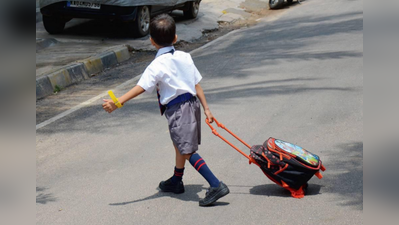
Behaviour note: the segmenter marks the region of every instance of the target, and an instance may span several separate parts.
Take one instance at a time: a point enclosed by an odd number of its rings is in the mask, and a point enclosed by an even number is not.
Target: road
[[[61,34],[53,35],[48,34],[43,25],[38,14],[39,21],[36,24],[36,76],[40,77],[55,71],[68,64],[83,60],[95,55],[103,53],[124,45],[128,45],[131,50],[138,51],[143,51],[154,50],[148,41],[148,37],[138,38],[133,38],[127,34],[125,26],[121,23],[83,19],[74,19],[67,23],[65,29]],[[245,21],[248,23],[266,14],[273,14],[273,11],[268,10],[267,1],[263,0],[202,0],[199,14],[196,19],[187,20],[182,17],[182,11],[176,10],[171,14],[176,20],[179,33],[178,42],[190,43],[194,42],[203,37],[204,33],[211,33],[218,29],[220,23],[234,23],[237,21]],[[37,0],[36,5],[39,5]]]
[[[76,110],[36,130],[36,224],[281,224],[363,224],[363,14],[362,1],[333,1],[307,0],[298,7],[289,8],[278,16],[261,20],[258,25],[251,28],[237,30],[192,52],[193,59],[203,77],[202,85],[214,116],[249,144],[260,144],[271,136],[297,144],[319,155],[327,169],[323,179],[312,178],[309,183],[309,194],[300,200],[291,198],[288,192],[269,181],[255,165],[249,165],[247,160],[211,133],[206,124],[201,125],[203,142],[199,151],[215,174],[230,187],[231,193],[222,199],[213,207],[200,208],[197,201],[204,196],[207,183],[187,164],[184,179],[186,193],[179,195],[161,193],[156,189],[160,181],[172,175],[174,156],[165,118],[160,117],[155,95],[144,95],[128,103],[120,110],[108,115],[101,108],[101,99],[107,86],[112,88],[117,95],[121,95],[136,83],[138,76],[121,85],[117,79],[111,79],[105,84],[94,85],[90,93],[92,101],[76,102]],[[127,65],[123,68],[124,73],[139,74]]]

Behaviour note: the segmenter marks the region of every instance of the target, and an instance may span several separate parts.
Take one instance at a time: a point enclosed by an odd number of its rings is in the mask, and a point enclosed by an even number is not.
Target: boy
[[[182,180],[186,159],[208,182],[211,186],[206,193],[205,198],[199,201],[199,206],[208,206],[229,193],[228,187],[216,178],[198,153],[197,152],[201,137],[201,129],[200,102],[202,105],[207,119],[212,123],[213,121],[213,116],[207,104],[203,90],[199,83],[202,77],[194,64],[190,54],[180,51],[175,51],[173,44],[177,42],[176,28],[174,19],[166,14],[161,14],[152,20],[150,26],[150,40],[152,44],[158,51],[156,57],[146,69],[136,86],[119,98],[116,104],[111,100],[104,100],[103,106],[104,110],[110,113],[116,109],[122,107],[125,102],[145,92],[151,93],[157,87],[158,98],[160,105],[162,115],[164,114],[168,121],[170,135],[174,145],[176,156],[176,161],[174,175],[166,181],[160,181],[159,188],[165,192],[171,192],[179,194],[184,192],[184,186]]]

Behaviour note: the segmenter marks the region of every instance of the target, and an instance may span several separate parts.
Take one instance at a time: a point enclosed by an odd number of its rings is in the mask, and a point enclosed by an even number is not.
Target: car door
[[[151,5],[151,13],[152,15],[156,15],[162,13],[172,11],[174,8],[174,6],[157,5],[153,5],[152,7]]]

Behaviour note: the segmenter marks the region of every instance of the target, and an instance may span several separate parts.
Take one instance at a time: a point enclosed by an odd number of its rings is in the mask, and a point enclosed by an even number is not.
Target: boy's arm
[[[123,105],[124,103],[137,96],[141,94],[146,91],[140,86],[138,85],[132,88],[132,89],[122,96],[118,98],[119,102]],[[113,112],[117,107],[112,100],[108,99],[103,99],[104,102],[102,106],[103,106],[103,109],[109,113]]]
[[[195,88],[197,93],[197,97],[198,97],[203,107],[206,117],[209,121],[211,123],[213,122],[214,118],[207,104],[207,102],[202,88],[199,83],[195,86]]]

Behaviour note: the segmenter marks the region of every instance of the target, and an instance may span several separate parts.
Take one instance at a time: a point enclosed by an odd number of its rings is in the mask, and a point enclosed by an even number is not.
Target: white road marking
[[[107,91],[104,92],[70,109],[51,118],[41,123],[36,125],[36,130],[37,130],[46,126],[70,114],[74,112],[103,98],[108,95]],[[141,76],[141,74],[121,84],[114,88],[115,89],[121,89],[136,82]]]

